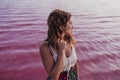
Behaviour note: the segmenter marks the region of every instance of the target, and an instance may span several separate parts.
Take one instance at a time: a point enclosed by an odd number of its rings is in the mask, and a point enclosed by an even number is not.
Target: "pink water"
[[[58,8],[71,12],[73,16],[73,18],[72,16],[74,28],[73,29],[74,38],[75,36],[77,43],[76,53],[77,52],[79,66],[80,80],[120,80],[120,4],[119,6],[120,1],[118,0],[81,0],[77,1],[73,0],[59,0],[61,1],[55,0],[21,0],[1,0],[0,3],[0,80],[45,80],[47,76],[42,63],[39,51],[39,46],[41,43],[46,37],[47,28],[46,21],[49,14],[53,9]]]

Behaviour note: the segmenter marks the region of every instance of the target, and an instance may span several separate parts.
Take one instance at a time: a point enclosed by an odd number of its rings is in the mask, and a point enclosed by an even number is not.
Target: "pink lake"
[[[0,3],[0,80],[46,80],[47,74],[44,69],[41,59],[39,51],[39,47],[42,41],[46,38],[47,34],[47,26],[46,21],[49,14],[52,10],[57,8],[60,9],[65,10],[71,13],[72,14],[73,26],[74,26],[73,30],[74,38],[75,36],[77,42],[77,46],[76,50],[78,59],[79,66],[80,80],[120,80],[120,4],[119,6],[120,1],[118,0],[80,0],[78,1],[72,0],[29,0],[1,0]]]

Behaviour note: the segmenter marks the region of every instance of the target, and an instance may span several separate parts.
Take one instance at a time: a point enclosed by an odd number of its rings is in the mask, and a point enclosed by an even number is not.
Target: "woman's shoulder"
[[[52,54],[47,42],[43,41],[40,46],[39,49],[41,55],[44,59],[44,57],[52,58],[52,55]],[[51,56],[51,57],[50,57],[50,56]]]
[[[48,50],[48,43],[46,41],[42,41],[40,46],[39,47],[40,50]]]

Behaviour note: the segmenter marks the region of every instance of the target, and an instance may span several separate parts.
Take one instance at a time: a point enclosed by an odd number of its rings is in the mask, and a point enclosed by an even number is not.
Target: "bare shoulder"
[[[47,43],[43,42],[40,46],[39,48],[40,50],[43,49],[49,48],[48,47]]]
[[[48,53],[49,52],[49,48],[47,43],[45,42],[41,44],[39,48],[40,54],[45,54],[47,52]]]
[[[52,59],[52,57],[50,48],[46,42],[45,42],[41,44],[39,49],[41,57],[42,57],[42,60],[47,59]]]

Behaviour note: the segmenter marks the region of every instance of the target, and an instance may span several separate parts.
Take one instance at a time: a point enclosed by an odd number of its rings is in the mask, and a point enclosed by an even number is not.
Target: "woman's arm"
[[[59,76],[62,71],[63,67],[63,60],[64,56],[63,58],[64,51],[63,50],[59,50],[58,53],[57,59],[55,64],[54,65],[53,57],[50,52],[50,50],[47,44],[45,43],[41,45],[40,48],[40,52],[41,56],[45,69],[48,74],[52,79],[53,80],[58,80]]]

